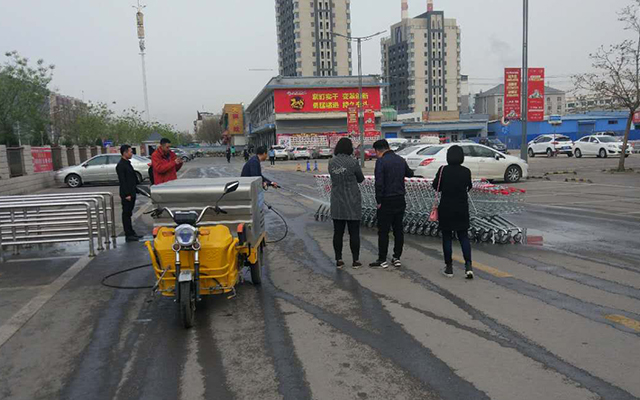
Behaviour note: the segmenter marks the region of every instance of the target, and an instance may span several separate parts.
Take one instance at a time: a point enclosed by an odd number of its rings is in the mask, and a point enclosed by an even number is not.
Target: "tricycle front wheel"
[[[180,282],[179,294],[180,296],[179,303],[180,315],[184,326],[188,329],[192,327],[194,323],[195,313],[195,300],[196,296],[193,286],[192,282]]]

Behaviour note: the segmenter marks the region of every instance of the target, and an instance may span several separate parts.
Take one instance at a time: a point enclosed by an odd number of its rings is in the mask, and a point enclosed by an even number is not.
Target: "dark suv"
[[[478,143],[492,148],[502,153],[508,153],[506,145],[502,143],[499,139],[493,138],[481,138]]]

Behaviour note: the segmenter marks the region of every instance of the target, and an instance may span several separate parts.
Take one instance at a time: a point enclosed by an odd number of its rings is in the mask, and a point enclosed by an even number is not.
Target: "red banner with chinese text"
[[[521,86],[521,68],[505,68],[504,101],[503,116],[505,120],[515,120],[521,118],[521,98],[522,93]]]
[[[359,125],[358,111],[357,107],[349,107],[347,113],[347,132],[350,134],[357,134],[360,132]]]
[[[364,112],[364,129],[365,133],[368,132],[375,131],[376,129],[376,125],[375,112],[371,109],[366,109]]]
[[[36,173],[53,171],[53,167],[52,152],[50,148],[31,147],[31,153],[33,162],[34,172]]]
[[[544,121],[545,91],[545,72],[544,68],[530,68],[528,72],[528,82],[527,119],[528,121],[537,122]]]
[[[275,109],[276,113],[297,113],[301,112],[305,113],[324,112],[347,112],[350,107],[358,107],[359,103],[359,90],[356,88],[336,88],[334,89],[276,89],[274,93]],[[381,109],[380,89],[377,87],[373,88],[363,88],[362,105],[365,108],[370,108],[377,112]]]

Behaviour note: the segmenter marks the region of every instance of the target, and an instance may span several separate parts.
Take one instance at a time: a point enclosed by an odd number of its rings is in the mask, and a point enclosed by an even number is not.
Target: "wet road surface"
[[[454,280],[442,277],[440,243],[434,238],[408,236],[401,270],[334,269],[331,224],[313,221],[315,189],[311,175],[265,169],[265,173],[286,187],[282,190],[269,190],[265,199],[285,216],[290,232],[285,240],[267,247],[263,286],[241,284],[236,298],[208,298],[197,308],[195,328],[185,331],[178,320],[175,304],[143,291],[115,290],[99,285],[106,274],[149,262],[141,244],[123,244],[89,262],[74,246],[43,261],[35,260],[45,255],[25,253],[0,266],[0,300],[0,324],[0,399],[525,399],[640,399],[640,220],[534,206],[514,220],[545,237],[545,246],[474,246],[475,281],[463,280],[461,263],[456,265]],[[202,158],[192,163],[184,178],[237,176],[242,164]],[[143,269],[111,281],[125,286],[143,286],[152,283],[151,270]],[[363,229],[362,260],[365,265],[375,259],[377,238],[375,230]],[[271,240],[284,235],[284,224],[274,213],[266,214]],[[150,232],[152,221],[143,216],[137,221],[137,230]],[[16,332],[3,340],[9,324],[20,323]],[[31,317],[24,308],[30,305],[39,307]]]

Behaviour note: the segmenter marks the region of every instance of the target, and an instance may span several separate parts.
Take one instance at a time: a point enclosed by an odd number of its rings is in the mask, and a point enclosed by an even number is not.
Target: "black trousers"
[[[135,205],[136,197],[132,195],[131,201],[126,200],[125,198],[121,198],[122,202],[122,219],[124,231],[126,237],[136,236],[136,232],[133,229],[132,222],[132,218],[133,212]]]
[[[389,234],[392,229],[394,238],[394,252],[393,257],[398,259],[402,257],[404,241],[403,221],[406,208],[406,204],[404,196],[383,198],[381,206],[377,213],[378,219],[378,239],[379,253],[378,260],[382,261],[387,259],[389,243]]]
[[[359,261],[360,247],[360,221],[354,220],[333,220],[334,226],[333,244],[336,258],[336,260],[342,260],[343,243],[343,239],[346,227],[348,227],[350,242],[350,247],[353,259],[353,261]]]
[[[270,157],[270,165],[275,165],[275,159],[276,161],[275,157]]]
[[[445,263],[447,265],[452,265],[452,253],[453,231],[442,231],[443,250]],[[472,262],[471,255],[471,246],[467,230],[457,231],[457,236],[460,243],[464,258],[465,262],[470,264]]]

